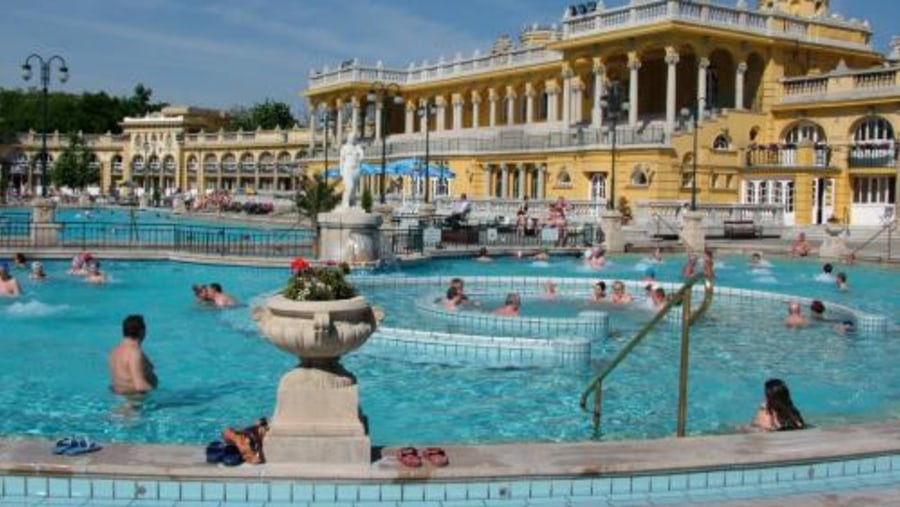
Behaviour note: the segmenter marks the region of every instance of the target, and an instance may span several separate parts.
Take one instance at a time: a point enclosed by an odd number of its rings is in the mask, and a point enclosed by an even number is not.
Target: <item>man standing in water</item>
[[[146,328],[143,316],[139,315],[131,315],[123,320],[123,340],[110,352],[109,359],[112,391],[118,394],[127,396],[144,394],[156,388],[158,383],[152,363],[142,350],[141,345],[146,333]]]

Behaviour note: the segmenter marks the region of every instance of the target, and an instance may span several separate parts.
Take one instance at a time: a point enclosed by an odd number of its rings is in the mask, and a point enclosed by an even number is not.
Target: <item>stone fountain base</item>
[[[371,444],[361,417],[357,384],[350,377],[319,369],[300,367],[284,375],[278,388],[276,409],[264,442],[264,450],[267,462],[274,464],[353,464],[368,465],[371,460]]]

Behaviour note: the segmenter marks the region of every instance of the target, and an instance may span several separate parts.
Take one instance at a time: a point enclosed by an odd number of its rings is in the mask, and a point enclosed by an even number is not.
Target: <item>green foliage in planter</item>
[[[289,299],[299,301],[327,301],[349,299],[356,296],[356,289],[345,279],[345,274],[349,272],[349,267],[345,264],[337,266],[311,267],[297,272],[297,274],[291,277],[286,288],[283,292],[283,296]]]

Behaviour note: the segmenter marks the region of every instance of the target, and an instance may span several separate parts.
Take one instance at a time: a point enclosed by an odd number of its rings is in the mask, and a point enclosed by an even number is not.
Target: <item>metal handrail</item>
[[[858,252],[867,247],[886,231],[891,232],[895,230],[900,222],[895,218],[885,224],[869,238],[851,251],[851,256],[855,256]],[[888,257],[890,257],[890,239],[888,245],[889,253]]]
[[[656,219],[657,227],[657,236],[661,235],[660,233],[659,226],[660,222],[677,235],[680,235],[681,233],[680,229],[670,223],[658,213],[654,212],[652,216]]]
[[[679,394],[677,436],[681,437],[685,436],[686,424],[687,381],[689,350],[689,329],[708,309],[712,302],[714,289],[712,280],[702,275],[696,275],[685,283],[656,314],[625,346],[605,369],[591,381],[580,397],[580,405],[583,410],[587,410],[587,399],[590,394],[594,393],[593,422],[595,432],[599,433],[602,404],[602,385],[605,378],[610,375],[613,371],[669,312],[672,308],[680,304],[682,308],[681,359],[679,378]],[[697,311],[693,312],[691,308],[691,298],[693,286],[702,281],[704,285],[704,299]]]

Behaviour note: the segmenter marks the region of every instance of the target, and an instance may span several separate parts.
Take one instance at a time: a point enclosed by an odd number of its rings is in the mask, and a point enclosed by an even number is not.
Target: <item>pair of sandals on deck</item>
[[[55,445],[52,453],[57,455],[74,456],[95,452],[101,450],[102,446],[98,443],[86,437],[77,437],[71,436],[58,440]]]
[[[428,463],[434,468],[444,467],[449,464],[449,460],[444,449],[437,447],[429,447],[423,450],[422,454],[414,447],[405,447],[397,450],[397,458],[401,466],[408,468],[418,468],[422,466],[423,461]]]

